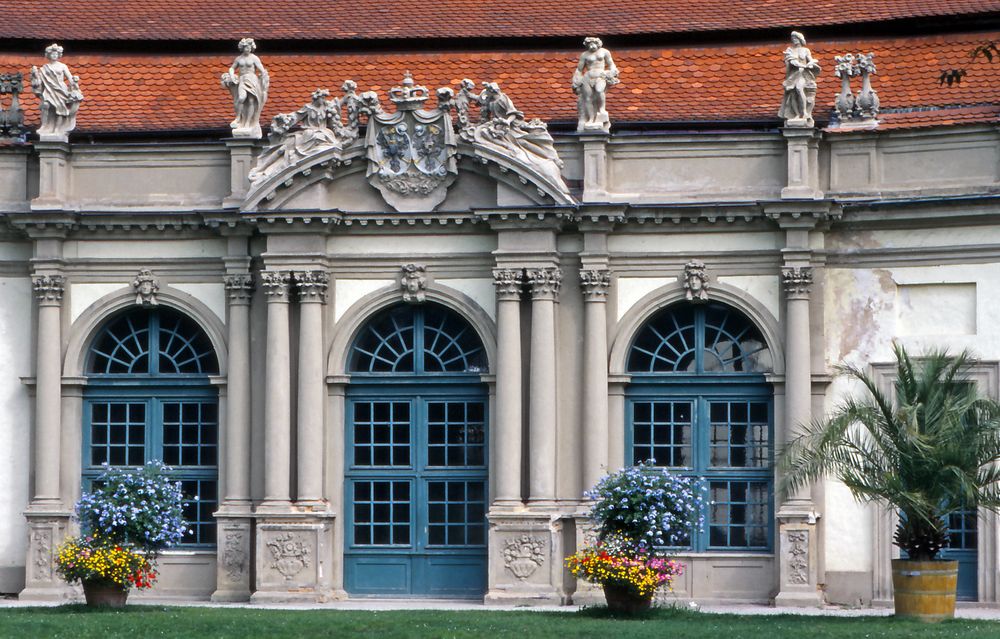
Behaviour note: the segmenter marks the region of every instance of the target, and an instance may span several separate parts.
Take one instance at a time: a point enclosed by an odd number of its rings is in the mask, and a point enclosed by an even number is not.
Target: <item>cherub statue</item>
[[[240,53],[234,60],[228,71],[221,76],[222,85],[230,91],[233,97],[236,117],[230,124],[234,137],[244,137],[258,139],[262,136],[260,117],[267,99],[269,86],[269,75],[261,61],[254,53],[256,45],[252,38],[243,38],[238,45]]]
[[[79,87],[79,77],[71,74],[68,67],[60,60],[64,50],[59,44],[52,44],[45,49],[45,56],[49,61],[40,68],[33,66],[30,73],[30,82],[33,93],[39,97],[40,102],[41,124],[37,132],[42,139],[66,139],[68,133],[76,127],[76,115],[83,97]]]
[[[606,108],[606,92],[608,87],[619,83],[619,72],[609,51],[603,48],[602,40],[595,37],[589,37],[584,40],[585,51],[581,54],[577,68],[573,75],[572,84],[574,92],[578,94],[578,131],[591,130],[599,130],[608,131],[610,127],[609,117]]]
[[[777,116],[785,119],[785,126],[794,127],[814,127],[812,114],[815,103],[816,78],[822,69],[807,47],[805,37],[799,32],[792,31],[791,36],[791,46],[784,51],[784,58],[786,75],[783,82],[784,98]]]

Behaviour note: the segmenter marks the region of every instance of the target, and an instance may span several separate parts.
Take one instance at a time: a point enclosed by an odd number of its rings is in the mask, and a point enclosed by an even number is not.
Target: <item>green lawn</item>
[[[371,637],[378,639],[423,637],[446,638],[526,639],[531,638],[669,639],[700,638],[724,639],[751,638],[759,639],[850,638],[971,638],[994,639],[1000,636],[1000,622],[956,620],[934,625],[898,621],[891,618],[862,618],[720,615],[669,610],[656,610],[638,619],[611,618],[604,608],[586,609],[580,612],[421,611],[383,611],[379,612],[320,610],[303,611],[211,608],[189,608],[130,605],[124,612],[94,611],[75,605],[56,608],[21,608],[0,610],[0,636],[21,639],[61,638],[86,639],[174,637],[179,638],[228,638]]]

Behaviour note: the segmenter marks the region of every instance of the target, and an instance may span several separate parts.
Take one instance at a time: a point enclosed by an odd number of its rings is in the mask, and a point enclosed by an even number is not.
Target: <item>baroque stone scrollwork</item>
[[[65,286],[65,278],[60,275],[42,275],[40,276],[35,276],[32,281],[34,293],[40,305],[57,305],[61,303]]]
[[[311,554],[308,543],[299,538],[294,534],[289,532],[267,542],[266,545],[271,553],[273,560],[270,567],[280,573],[289,582],[305,568],[310,565],[309,555]]]
[[[227,531],[225,537],[223,555],[223,563],[228,579],[233,582],[241,582],[245,573],[247,568],[248,556],[245,546],[245,533],[241,531]]]
[[[527,579],[544,563],[546,543],[545,539],[527,534],[523,534],[506,541],[501,551],[503,556],[505,567],[517,578],[523,581]]]
[[[261,285],[267,298],[268,302],[287,302],[292,280],[291,273],[283,271],[261,271],[260,275]]]
[[[791,584],[809,584],[809,532],[802,530],[786,532],[788,547],[787,555],[788,579]]]
[[[609,87],[619,83],[619,72],[609,51],[603,47],[602,41],[595,37],[589,37],[584,40],[585,51],[580,56],[577,68],[572,79],[573,90],[578,96],[578,131],[594,130],[606,132],[610,130],[610,121],[606,107],[606,92]]]
[[[428,281],[425,266],[413,263],[402,265],[401,270],[400,285],[402,289],[404,302],[411,303],[421,303],[425,301],[427,285]]]
[[[261,137],[260,117],[268,97],[269,83],[269,74],[259,58],[253,52],[257,49],[253,38],[243,38],[238,44],[240,54],[235,58],[228,71],[221,76],[222,86],[230,91],[234,101],[235,119],[229,124],[233,131],[233,137],[243,137],[257,139]]]
[[[31,546],[33,550],[33,570],[35,579],[45,581],[53,580],[52,550],[53,546],[52,533],[51,529],[47,527],[37,527],[32,530],[31,535]]]
[[[366,141],[368,164],[367,176],[370,183],[382,193],[384,199],[397,210],[409,212],[431,210],[443,201],[447,193],[447,188],[457,176],[457,139],[447,110],[441,108],[440,99],[438,108],[427,110],[421,108],[429,96],[428,88],[416,84],[408,72],[400,85],[389,90],[389,97],[396,107],[396,113],[374,113],[370,115]]]
[[[224,276],[225,287],[230,302],[236,304],[248,304],[251,300],[254,289],[254,282],[252,274],[248,273],[234,274]]]
[[[610,270],[604,269],[582,269],[580,272],[580,282],[585,301],[604,301],[607,297],[611,282],[611,275]]]
[[[698,260],[692,260],[685,265],[682,277],[682,285],[685,291],[685,298],[690,302],[703,302],[709,300],[709,278],[707,272],[706,265],[702,262]]]
[[[821,70],[819,63],[813,58],[811,52],[806,46],[806,40],[802,33],[793,31],[791,35],[791,46],[784,51],[785,77],[783,83],[784,95],[778,116],[784,119],[786,127],[811,127],[815,124],[812,115],[815,104],[816,78]]]
[[[149,269],[141,269],[132,282],[132,286],[136,293],[136,304],[143,306],[156,306],[158,302],[156,297],[160,287],[158,280]]]
[[[329,282],[329,274],[324,271],[306,271],[294,273],[294,280],[300,302],[315,302],[324,303],[326,300],[326,294]]]
[[[562,270],[556,267],[548,267],[546,268],[537,268],[527,269],[526,273],[528,282],[530,286],[530,292],[533,299],[557,299],[560,291],[562,280]]]
[[[45,49],[45,57],[49,61],[40,68],[33,66],[30,75],[30,82],[33,92],[39,99],[40,104],[41,122],[38,133],[42,140],[67,141],[68,133],[75,128],[78,109],[84,97],[79,86],[79,77],[72,74],[66,64],[62,62],[63,48],[57,44],[53,44]]]
[[[523,284],[523,270],[519,269],[501,268],[493,269],[493,275],[496,294],[498,300],[520,300]]]
[[[341,100],[329,99],[329,90],[317,89],[312,93],[312,101],[293,113],[279,114],[273,118],[269,135],[269,144],[261,154],[248,176],[251,185],[259,183],[290,165],[303,158],[331,149],[341,150],[357,138],[357,111],[360,107],[360,100],[354,101],[354,127],[343,127],[341,120]],[[345,100],[352,100],[353,90],[349,93],[345,82]]]
[[[805,267],[787,267],[782,269],[782,280],[785,293],[789,297],[809,297],[811,287],[813,280],[812,267]]]

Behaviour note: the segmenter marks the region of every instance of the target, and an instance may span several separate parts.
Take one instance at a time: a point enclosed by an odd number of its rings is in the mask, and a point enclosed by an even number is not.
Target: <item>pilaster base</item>
[[[563,563],[567,545],[572,546],[573,524],[558,513],[494,511],[489,514],[488,569],[488,590],[483,603],[505,605],[537,604],[563,605],[571,602],[572,580]]]
[[[19,594],[19,599],[29,601],[62,601],[74,597],[74,590],[56,572],[55,561],[58,549],[68,534],[70,513],[58,511],[49,511],[38,509],[33,506],[25,514],[28,521],[29,544],[26,564],[25,587]]]
[[[581,579],[575,579],[575,590],[572,594],[572,604],[577,605],[602,605],[606,602],[602,586],[598,584],[588,582]],[[594,521],[582,513],[574,519],[575,539],[574,552],[582,549],[587,546],[593,546],[598,541]]]
[[[309,602],[327,602],[337,597],[332,588],[333,546],[333,512],[290,512],[283,515],[257,515],[255,565],[256,584],[255,591],[249,598],[254,603]]]
[[[251,600],[251,554],[254,527],[248,508],[246,513],[228,513],[224,508],[216,515],[218,523],[217,588],[210,599],[214,602],[243,602]]]
[[[820,606],[824,603],[822,593],[819,588],[817,531],[816,520],[818,516],[808,504],[783,506],[778,512],[779,532],[779,591],[774,600],[775,606],[806,607]]]

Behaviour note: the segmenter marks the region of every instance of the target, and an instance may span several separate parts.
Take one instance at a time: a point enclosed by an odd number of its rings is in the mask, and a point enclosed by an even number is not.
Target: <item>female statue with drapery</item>
[[[75,128],[77,111],[84,96],[79,88],[79,78],[72,75],[68,67],[60,59],[63,53],[63,48],[57,44],[52,44],[44,50],[48,62],[40,68],[32,67],[30,77],[31,89],[40,99],[41,125],[37,131],[42,139],[66,139],[68,132]]]
[[[784,95],[783,101],[778,113],[779,117],[784,118],[786,126],[812,127],[814,123],[812,113],[815,105],[816,79],[821,69],[806,45],[805,37],[800,32],[792,32],[791,37],[792,45],[784,51],[785,68]]]
[[[227,73],[221,76],[222,85],[230,91],[233,97],[236,117],[230,124],[234,137],[260,138],[262,134],[260,124],[260,117],[267,99],[269,84],[269,75],[259,58],[252,52],[257,48],[253,38],[243,38],[239,43],[240,55],[235,58]]]

